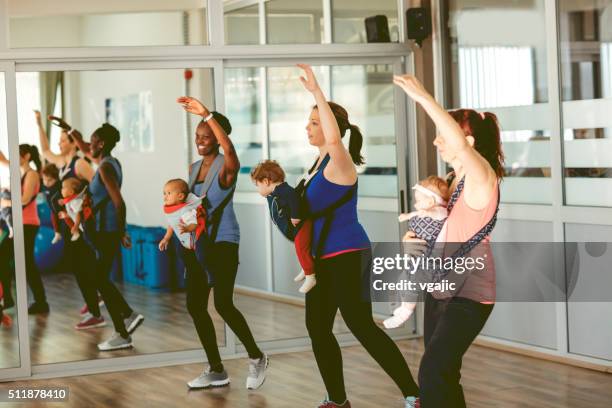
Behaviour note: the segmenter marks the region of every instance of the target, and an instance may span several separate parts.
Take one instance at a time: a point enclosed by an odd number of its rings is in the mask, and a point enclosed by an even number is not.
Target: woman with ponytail
[[[24,232],[24,243],[26,267],[26,278],[35,300],[28,309],[29,314],[44,314],[49,312],[49,306],[46,299],[45,291],[40,273],[35,262],[34,251],[35,240],[40,224],[36,201],[36,197],[40,190],[40,171],[42,166],[37,146],[22,143],[19,147],[21,179],[21,191],[22,213]],[[11,278],[7,265],[2,265],[2,279],[5,290],[10,297]],[[0,155],[0,164],[8,166],[9,162],[1,152]],[[33,161],[36,171],[30,166]]]
[[[492,112],[480,113],[470,109],[462,109],[446,112],[413,75],[395,76],[394,83],[402,88],[406,94],[421,106],[434,122],[439,133],[433,142],[441,158],[453,168],[448,184],[452,193],[448,208],[450,212],[438,240],[451,245],[473,245],[466,255],[474,258],[477,254],[485,259],[485,268],[476,269],[467,274],[460,273],[462,281],[457,290],[451,293],[438,292],[428,293],[425,300],[424,335],[425,351],[419,368],[420,406],[424,408],[453,407],[466,407],[465,398],[460,384],[462,357],[484,326],[494,306],[495,298],[495,270],[492,253],[487,244],[495,224],[499,201],[499,183],[504,173],[500,131],[496,116]],[[403,237],[406,242],[418,241],[411,230]]]
[[[306,76],[300,79],[306,90],[312,93],[316,103],[311,112],[307,128],[309,143],[319,149],[319,156],[305,187],[305,200],[311,214],[326,214],[320,217],[313,216],[312,245],[318,284],[306,294],[306,324],[315,357],[328,395],[318,408],[350,407],[345,390],[341,350],[332,331],[338,308],[347,326],[368,352],[394,381],[400,389],[408,407],[414,407],[418,389],[404,358],[394,342],[374,323],[371,303],[362,298],[362,274],[368,274],[372,258],[370,241],[357,216],[357,175],[356,166],[365,163],[361,153],[363,138],[358,127],[350,123],[347,111],[338,104],[327,101],[309,65],[299,64]],[[349,133],[348,149],[343,145],[342,138]]]

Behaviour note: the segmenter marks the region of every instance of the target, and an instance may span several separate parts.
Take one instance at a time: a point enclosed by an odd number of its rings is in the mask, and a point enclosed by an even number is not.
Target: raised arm
[[[48,136],[43,124],[41,115],[40,111],[36,110],[34,112],[38,129],[39,137],[39,141],[41,148],[42,153],[44,158],[58,167],[65,165],[64,158],[60,155],[53,153],[50,149],[49,141]]]
[[[219,176],[220,183],[222,188],[226,189],[232,186],[236,181],[238,173],[240,169],[240,163],[234,145],[219,123],[213,117],[207,121],[220,146],[223,150],[225,159],[224,166],[221,170]],[[201,102],[194,98],[185,96],[177,99],[177,102],[182,105],[185,111],[205,118],[209,116],[210,112]]]
[[[91,154],[90,143],[84,141],[84,140],[81,133],[76,129],[71,129],[69,133],[68,133],[73,139],[77,145],[80,150],[82,151],[85,156],[93,160],[93,158]]]
[[[410,75],[394,76],[394,83],[399,86],[416,102],[420,104],[437,127],[440,136],[444,141],[448,149],[456,154],[456,158],[460,162],[466,177],[466,189],[477,189],[484,190],[482,196],[489,197],[497,178],[491,166],[469,143],[461,127],[452,117],[425,89],[415,76]]]
[[[8,167],[9,165],[9,161],[6,157],[2,151],[0,151],[0,165],[4,167]]]
[[[322,91],[310,66],[305,64],[298,64],[297,66],[304,71],[305,77],[300,76],[300,80],[306,90],[312,94],[315,100],[319,115],[321,128],[323,133],[327,152],[330,156],[330,162],[328,166],[330,170],[331,181],[343,183],[353,183],[357,173],[351,157],[348,151],[343,144],[339,127],[336,119]],[[348,174],[351,180],[343,180]]]

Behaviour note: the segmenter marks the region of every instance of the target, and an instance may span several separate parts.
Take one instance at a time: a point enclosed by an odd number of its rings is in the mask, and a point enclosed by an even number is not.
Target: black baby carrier
[[[336,201],[320,211],[312,212],[308,207],[306,196],[306,191],[310,182],[314,177],[317,172],[323,172],[330,159],[330,155],[326,155],[320,164],[319,169],[315,170],[318,160],[316,160],[308,171],[301,179],[295,188],[295,191],[299,198],[300,203],[303,209],[304,217],[298,224],[294,226],[291,221],[291,215],[288,206],[280,206],[276,197],[268,201],[270,213],[273,222],[284,236],[290,241],[294,241],[296,235],[307,219],[313,221],[319,219],[324,218],[324,222],[320,237],[315,253],[317,257],[320,256],[333,219],[335,210],[351,200],[357,192],[357,183],[353,186],[341,197]]]

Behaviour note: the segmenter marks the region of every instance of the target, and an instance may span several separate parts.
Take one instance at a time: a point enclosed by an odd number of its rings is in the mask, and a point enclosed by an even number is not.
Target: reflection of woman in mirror
[[[192,164],[189,169],[189,191],[200,197],[206,195],[208,206],[208,214],[221,214],[214,227],[209,228],[209,232],[216,230],[216,237],[211,236],[211,244],[205,247],[212,249],[210,254],[206,254],[207,263],[213,271],[214,279],[214,303],[217,311],[244,345],[250,358],[246,387],[250,389],[257,389],[263,384],[268,363],[268,358],[258,347],[244,317],[233,303],[233,293],[239,262],[238,258],[240,233],[236,216],[233,207],[232,197],[240,168],[240,164],[234,147],[228,135],[232,132],[229,120],[218,112],[211,112],[198,100],[188,97],[182,97],[177,100],[186,111],[202,117],[196,129],[195,140],[197,151],[202,159]],[[187,306],[208,359],[209,365],[200,376],[188,383],[190,388],[204,388],[229,385],[229,376],[225,370],[220,357],[213,323],[208,310],[208,301],[211,289],[193,251],[186,251],[185,261],[187,273],[186,278]],[[224,154],[219,153],[222,147]]]
[[[319,370],[328,393],[327,398],[319,407],[350,407],[345,390],[341,350],[333,333],[334,322],[339,309],[347,326],[363,346],[399,387],[405,400],[405,407],[414,407],[419,391],[403,355],[390,337],[374,322],[371,303],[362,298],[362,275],[371,263],[371,243],[357,216],[357,176],[356,165],[364,164],[361,154],[363,139],[358,127],[350,123],[347,111],[339,105],[327,101],[310,67],[306,65],[299,65],[306,75],[300,79],[304,86],[314,97],[316,104],[310,113],[307,129],[309,143],[319,149],[319,158],[315,167],[316,173],[310,180],[305,191],[305,199],[311,212],[320,212],[349,196],[348,200],[334,209],[331,215],[313,219],[312,247],[321,249],[316,254],[315,271],[317,275],[317,285],[306,294],[306,324]],[[342,138],[347,132],[350,136],[347,150],[343,143]]]
[[[39,139],[44,158],[59,170],[57,179],[48,176],[47,166],[43,172],[43,181],[45,185],[45,193],[48,199],[59,201],[48,203],[55,219],[65,218],[64,206],[61,200],[61,194],[56,194],[64,181],[71,178],[77,178],[87,185],[92,181],[95,172],[89,162],[78,155],[78,149],[77,138],[73,136],[77,131],[72,129],[63,119],[51,116],[49,118],[62,129],[59,144],[60,154],[55,154],[50,150],[48,136],[43,125],[40,112],[35,110],[36,119],[39,131]],[[70,228],[65,221],[60,221],[58,230],[64,245],[63,264],[69,267],[74,273],[85,304],[80,312],[82,319],[74,328],[81,330],[104,326],[105,322],[100,311],[99,298],[91,271],[92,260],[96,256],[82,238],[75,241],[71,240]],[[55,235],[53,243],[57,243],[59,237]]]
[[[40,225],[36,201],[36,197],[40,190],[40,175],[41,163],[38,150],[35,146],[22,143],[19,147],[22,197],[21,195],[24,235],[24,243],[26,267],[26,277],[35,301],[30,305],[28,310],[29,314],[45,314],[49,312],[49,306],[47,302],[46,295],[41,276],[35,261],[34,249],[36,236]],[[11,287],[12,273],[10,263],[14,258],[12,243],[12,239],[5,239],[1,245],[6,247],[0,251],[2,254],[9,253],[9,257],[2,257],[0,268],[1,277],[5,291],[5,307],[14,305],[11,293]],[[0,152],[0,165],[9,166],[8,159]],[[32,169],[30,162],[35,164],[36,170]]]
[[[110,124],[106,123],[92,133],[90,144],[91,154],[99,164],[89,186],[96,226],[92,239],[97,255],[96,265],[93,272],[96,288],[101,294],[113,322],[115,332],[111,338],[98,345],[99,350],[108,351],[133,347],[131,335],[144,320],[143,316],[133,311],[112,281],[110,277],[114,261],[119,253],[120,245],[130,249],[131,243],[126,231],[126,207],[120,190],[123,177],[121,166],[119,162],[111,153],[120,138],[118,130]]]

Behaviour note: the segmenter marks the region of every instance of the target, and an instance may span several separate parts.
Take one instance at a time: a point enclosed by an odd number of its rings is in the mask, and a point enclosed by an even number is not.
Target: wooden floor
[[[128,284],[118,285],[131,307],[145,316],[145,322],[134,335],[134,349],[100,353],[95,346],[113,333],[112,324],[105,308],[101,309],[108,322],[108,327],[76,332],[73,328],[80,318],[78,312],[84,302],[72,274],[56,274],[43,277],[51,312],[48,316],[31,316],[29,320],[31,353],[31,358],[34,365],[131,355],[197,349],[201,348],[194,326],[185,306],[185,294],[181,292],[166,292],[148,289],[141,286]],[[244,315],[257,342],[307,337],[303,307],[244,295],[235,295],[235,303]],[[12,329],[0,329],[0,369],[18,366],[17,328],[15,323]],[[209,309],[215,325],[218,345],[225,345],[225,327],[223,321],[215,311],[212,296]],[[339,315],[334,330],[337,334],[348,331]],[[15,317],[14,308],[7,312]],[[163,336],[162,333],[172,333],[172,336]]]
[[[324,389],[316,368],[311,352],[272,355],[267,381],[259,391],[249,393],[243,388],[248,365],[245,359],[226,361],[226,367],[232,379],[231,387],[212,390],[188,391],[184,382],[198,375],[202,367],[198,364],[60,379],[0,384],[0,389],[15,386],[70,386],[71,399],[68,403],[47,405],[62,407],[143,407],[258,408],[314,407],[324,394]],[[609,408],[612,404],[612,375],[540,360],[473,345],[465,356],[462,380],[469,408],[555,408],[570,407]],[[387,376],[359,346],[343,348],[347,391],[354,407],[403,407],[398,390]],[[405,340],[398,343],[415,376],[422,351],[421,340]],[[43,404],[18,405],[37,407]]]

